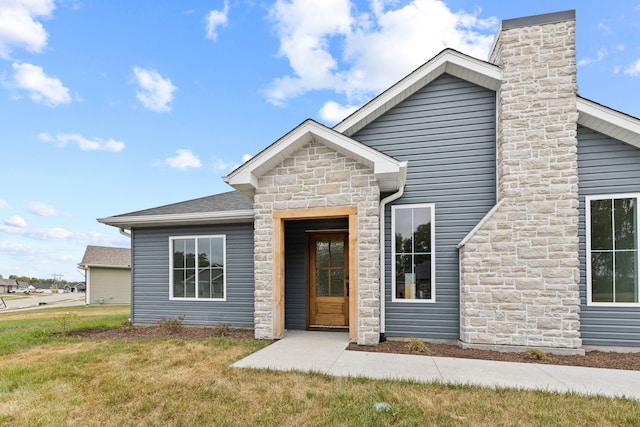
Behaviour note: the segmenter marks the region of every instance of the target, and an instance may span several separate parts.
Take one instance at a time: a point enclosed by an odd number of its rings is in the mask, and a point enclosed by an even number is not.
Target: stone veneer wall
[[[545,347],[561,352],[580,353],[579,306],[577,131],[575,36],[575,19],[506,29],[500,32],[490,60],[503,69],[503,82],[498,92],[498,194],[501,204],[460,249],[461,281],[461,343],[465,347],[507,346]]]
[[[255,284],[255,337],[262,339],[273,339],[273,211],[282,210],[358,206],[358,259],[349,261],[358,263],[358,344],[373,345],[378,343],[380,327],[379,258],[379,188],[372,169],[353,160],[319,143],[313,142],[300,149],[273,169],[259,178],[254,200],[255,222],[254,240]]]

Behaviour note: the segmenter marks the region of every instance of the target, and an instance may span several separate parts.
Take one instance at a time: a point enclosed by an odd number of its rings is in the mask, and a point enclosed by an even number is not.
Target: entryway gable
[[[402,162],[310,119],[308,119],[261,152],[222,179],[227,183],[252,199],[255,193],[259,178],[279,164],[305,145],[315,142],[354,160],[372,169],[381,192],[390,192],[395,191],[402,187],[406,173],[407,162]]]

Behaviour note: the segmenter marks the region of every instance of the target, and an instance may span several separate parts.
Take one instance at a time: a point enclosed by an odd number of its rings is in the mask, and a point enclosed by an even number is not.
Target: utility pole
[[[52,290],[58,291],[57,290],[56,280],[61,281],[63,276],[65,275],[58,273],[60,274],[52,274],[53,280]]]

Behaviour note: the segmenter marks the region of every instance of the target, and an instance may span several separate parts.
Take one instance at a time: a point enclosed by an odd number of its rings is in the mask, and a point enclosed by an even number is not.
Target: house
[[[132,316],[135,323],[155,323],[159,318],[185,315],[184,324],[212,325],[219,323],[254,328],[257,339],[281,339],[287,329],[346,328],[352,342],[371,346],[388,337],[418,337],[435,341],[456,342],[467,348],[510,350],[537,348],[556,353],[582,354],[587,347],[640,347],[640,303],[638,295],[638,202],[640,195],[640,120],[577,95],[574,10],[502,21],[488,62],[446,49],[332,128],[307,119],[224,178],[235,191],[98,220],[106,224],[131,231],[133,258]]]
[[[0,293],[10,293],[14,292],[17,288],[18,287],[17,283],[15,279],[4,279],[1,275],[0,277]]]
[[[63,288],[65,292],[84,292],[85,290],[85,284],[81,282],[77,282],[77,283],[70,284],[66,284]]]
[[[131,304],[131,250],[127,248],[96,246],[89,245],[86,249],[83,258],[77,266],[85,271],[86,284],[85,295],[86,304]]]

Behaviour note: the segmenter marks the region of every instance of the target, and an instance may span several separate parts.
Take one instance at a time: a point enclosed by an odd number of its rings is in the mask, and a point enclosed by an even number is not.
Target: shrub
[[[224,337],[229,334],[230,330],[230,329],[229,325],[221,322],[214,327],[213,335],[216,337]]]
[[[184,315],[180,315],[180,316],[172,318],[165,318],[164,316],[157,322],[160,328],[165,328],[171,332],[176,332],[180,330],[182,326],[182,323],[185,317]]]
[[[542,350],[538,349],[529,349],[527,353],[533,358],[537,360],[543,360],[547,359],[547,353]]]
[[[407,345],[409,352],[414,353],[427,353],[428,355],[428,349],[424,341],[421,340],[415,337],[411,337],[408,342]]]

